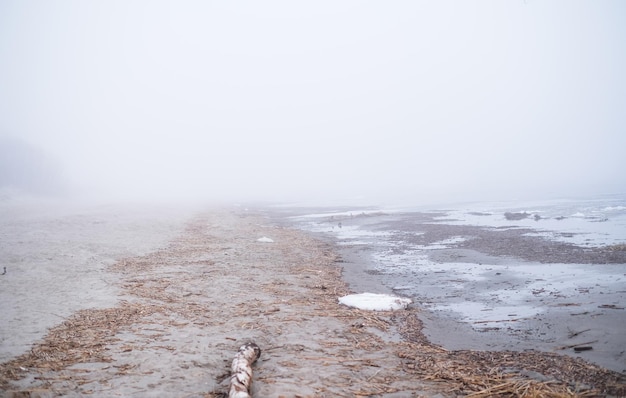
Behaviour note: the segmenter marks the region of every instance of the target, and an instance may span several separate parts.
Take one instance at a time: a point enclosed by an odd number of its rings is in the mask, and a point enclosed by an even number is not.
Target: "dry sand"
[[[177,237],[149,253],[126,256],[100,269],[107,287],[99,290],[98,306],[90,309],[88,301],[31,343],[30,350],[10,358],[0,365],[0,386],[4,396],[125,396],[222,397],[227,390],[230,364],[239,346],[253,340],[263,349],[260,360],[254,365],[252,395],[256,397],[389,397],[478,395],[487,396],[502,392],[525,397],[540,392],[568,396],[580,394],[626,393],[622,376],[586,362],[554,354],[523,352],[448,351],[429,343],[422,334],[418,308],[395,312],[367,312],[338,305],[337,298],[348,293],[334,247],[297,231],[271,225],[267,220],[242,210],[211,211],[193,217]],[[71,276],[53,274],[49,282],[59,285],[59,294],[53,289],[45,290],[49,301],[62,300],[68,293],[61,288]],[[36,311],[17,299],[11,302],[21,314]],[[274,242],[258,242],[261,237],[270,237]],[[6,278],[1,281],[4,290],[11,280]],[[82,281],[81,274],[71,277]]]

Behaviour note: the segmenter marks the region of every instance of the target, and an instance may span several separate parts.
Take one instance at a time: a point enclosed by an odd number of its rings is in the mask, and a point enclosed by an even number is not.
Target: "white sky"
[[[3,0],[0,4],[0,133],[20,138],[57,158],[75,189],[95,194],[122,197],[189,197],[267,199],[319,199],[412,200],[418,203],[430,200],[563,196],[626,191],[626,2],[597,0],[365,1],[82,1],[46,1]]]

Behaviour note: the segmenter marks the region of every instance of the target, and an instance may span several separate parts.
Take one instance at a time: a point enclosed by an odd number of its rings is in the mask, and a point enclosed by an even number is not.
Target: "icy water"
[[[626,242],[626,197],[609,196],[608,197],[583,200],[569,200],[538,202],[528,202],[514,206],[506,203],[487,203],[470,205],[451,210],[444,210],[446,215],[436,220],[451,225],[471,225],[492,228],[527,228],[536,230],[536,236],[542,236],[548,239],[569,243],[585,247],[594,247],[617,244]]]
[[[423,318],[426,333],[432,341],[453,349],[526,349],[555,350],[583,357],[618,371],[626,371],[626,309],[626,196],[606,196],[582,200],[563,200],[508,203],[474,203],[444,207],[404,207],[370,208],[300,209],[289,218],[298,227],[331,237],[341,249],[345,279],[356,292],[393,293],[411,298],[426,311]],[[593,350],[587,353],[575,353],[562,347],[591,343]]]
[[[303,214],[292,217],[302,227],[312,231],[330,233],[346,244],[359,243],[358,238],[364,238],[363,243],[378,242],[381,235],[391,235],[395,231],[385,231],[375,227],[371,228],[361,225],[351,225],[348,221],[360,216],[377,216],[400,215],[411,213],[425,213],[434,214],[433,223],[449,225],[466,225],[497,229],[533,229],[535,234],[551,240],[560,241],[590,247],[626,243],[626,196],[607,196],[600,198],[581,200],[564,200],[538,201],[518,203],[508,202],[483,202],[453,205],[442,207],[376,207],[333,210],[329,208],[317,213]],[[440,242],[444,246],[453,242]]]

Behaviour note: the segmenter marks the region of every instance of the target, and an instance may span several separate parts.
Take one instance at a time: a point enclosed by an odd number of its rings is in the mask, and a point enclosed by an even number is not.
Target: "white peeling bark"
[[[230,386],[228,398],[250,398],[249,390],[252,379],[252,364],[260,357],[261,351],[257,344],[251,342],[240,347],[232,363],[231,368],[232,375],[230,381]]]

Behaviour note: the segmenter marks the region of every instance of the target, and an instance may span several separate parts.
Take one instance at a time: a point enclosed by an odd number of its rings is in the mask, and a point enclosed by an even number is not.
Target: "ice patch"
[[[368,215],[377,214],[382,214],[381,210],[377,209],[367,210],[360,210],[355,210],[341,211],[322,213],[318,213],[293,216],[290,218],[301,219],[331,218],[338,217],[351,217]],[[387,214],[390,211],[386,211]]]
[[[514,327],[514,323],[523,319],[532,317],[542,312],[541,308],[527,305],[500,305],[500,306],[478,302],[467,301],[458,303],[438,305],[430,307],[432,310],[441,311],[451,311],[461,314],[464,321],[469,323],[475,329],[481,329],[495,327]]]
[[[349,240],[351,241],[339,241],[336,243],[340,246],[352,246],[365,245],[369,245],[370,243],[371,242],[364,241],[354,240],[356,241]]]
[[[385,238],[390,236],[393,234],[389,231],[372,231],[361,228],[357,226],[344,226],[336,231],[338,239],[346,240],[350,239],[367,238]]]
[[[412,302],[410,299],[390,295],[369,293],[363,293],[359,294],[355,294],[344,296],[339,298],[339,303],[348,306],[364,310],[381,311],[390,311],[404,309]]]
[[[423,250],[442,249],[446,249],[453,245],[465,242],[468,239],[465,237],[457,236],[435,242],[428,245],[422,245],[416,247]]]
[[[499,206],[495,203],[490,206],[486,204],[478,204],[468,208],[453,210],[442,210],[446,215],[434,218],[436,224],[459,225],[470,225],[483,227],[498,231],[523,228],[532,230],[538,233],[546,233],[543,237],[555,241],[568,243],[583,247],[599,247],[609,245],[620,244],[626,240],[626,207],[622,198],[618,203],[579,202],[575,203],[568,202],[554,203],[549,202],[520,207]],[[514,213],[525,213],[529,216],[519,220],[510,221],[501,216],[507,212]]]
[[[603,209],[603,211],[622,211],[626,210],[626,206],[608,206]]]

